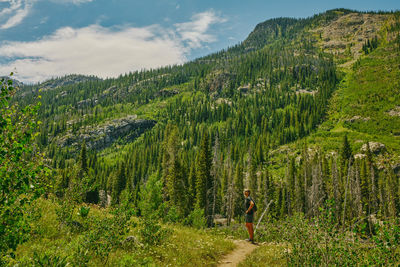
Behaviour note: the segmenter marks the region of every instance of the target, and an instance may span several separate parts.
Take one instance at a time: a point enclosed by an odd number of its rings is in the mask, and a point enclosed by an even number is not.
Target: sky
[[[36,83],[55,77],[73,74],[95,75],[102,78],[112,77],[138,70],[183,63],[234,45],[244,40],[257,24],[271,18],[282,17],[290,17],[303,18],[335,8],[348,8],[362,11],[379,10],[400,10],[400,0],[302,0],[229,0],[114,0],[0,0],[0,76],[4,76],[14,71],[14,78],[25,83]]]

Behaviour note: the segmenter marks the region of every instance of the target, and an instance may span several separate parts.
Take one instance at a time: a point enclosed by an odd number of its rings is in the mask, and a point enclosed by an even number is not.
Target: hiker
[[[245,201],[245,217],[246,227],[248,231],[249,235],[249,239],[246,240],[253,243],[254,243],[254,231],[253,227],[254,215],[255,210],[254,207],[255,204],[253,200],[250,196],[250,191],[249,189],[245,189],[244,191]]]

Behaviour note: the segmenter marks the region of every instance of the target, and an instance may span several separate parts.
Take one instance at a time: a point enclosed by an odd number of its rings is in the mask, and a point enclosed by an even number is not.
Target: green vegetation
[[[16,257],[6,258],[10,264],[65,265],[89,266],[102,265],[214,265],[222,254],[232,249],[232,243],[223,239],[227,234],[242,239],[247,235],[240,223],[243,219],[243,188],[250,188],[260,214],[268,206],[268,212],[257,231],[259,241],[270,242],[248,257],[243,266],[256,266],[261,263],[299,265],[399,264],[399,223],[395,220],[400,212],[399,158],[400,154],[399,78],[400,74],[399,13],[381,13],[386,19],[384,32],[376,32],[373,40],[362,40],[364,52],[351,68],[337,69],[338,56],[327,53],[319,46],[321,37],[312,30],[318,27],[327,27],[343,16],[351,15],[352,10],[333,10],[305,19],[280,18],[260,23],[244,42],[226,50],[181,65],[131,73],[112,79],[102,80],[92,77],[70,76],[23,88],[13,98],[29,115],[40,89],[43,103],[37,110],[41,125],[36,140],[51,170],[44,200],[39,199],[29,212],[18,206],[19,218],[31,223],[21,238],[5,245]],[[5,131],[9,131],[22,146],[31,144],[36,123],[32,120],[26,140],[21,136],[15,116],[2,110]],[[31,150],[26,150],[26,156],[4,163],[30,173],[34,168],[28,157]],[[25,183],[15,198],[31,193],[24,173],[3,173],[6,181],[16,176]],[[219,217],[226,218],[226,226],[209,231]],[[354,59],[349,48],[342,62]],[[1,148],[10,144],[3,137],[0,141]],[[36,222],[28,221],[29,216],[37,218]],[[349,21],[346,27],[352,27],[355,22]],[[17,145],[17,152],[24,149]]]
[[[4,263],[6,256],[14,250],[21,243],[27,239],[26,235],[30,232],[29,221],[32,219],[23,215],[28,212],[31,201],[41,194],[45,188],[45,169],[40,156],[35,149],[34,143],[35,135],[35,131],[39,123],[34,119],[40,105],[28,105],[21,109],[17,104],[10,104],[10,99],[15,93],[15,89],[12,85],[12,80],[5,80],[3,77],[0,81],[0,175],[1,179],[0,186],[0,266]]]
[[[250,255],[245,259],[245,261],[239,264],[239,267],[245,267],[266,266],[285,266],[287,262],[286,263],[285,252],[286,247],[284,245],[274,244],[264,244],[258,248]]]
[[[31,232],[29,236],[29,241],[19,246],[15,253],[17,260],[8,259],[11,265],[18,262],[24,266],[42,265],[47,266],[67,266],[67,264],[77,266],[96,266],[100,265],[113,266],[164,266],[169,264],[178,266],[187,265],[211,266],[215,264],[220,256],[233,249],[233,242],[225,241],[223,237],[211,234],[204,231],[177,225],[166,224],[161,225],[154,221],[131,217],[126,210],[104,210],[94,206],[90,206],[90,211],[86,216],[82,216],[81,208],[75,207],[69,209],[50,200],[38,199],[31,206],[31,216],[35,216],[36,220],[31,222]],[[64,216],[59,212],[68,212],[70,217],[70,222],[66,221]]]

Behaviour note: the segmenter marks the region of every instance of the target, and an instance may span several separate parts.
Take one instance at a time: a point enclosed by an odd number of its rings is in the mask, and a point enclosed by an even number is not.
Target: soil
[[[224,257],[219,263],[218,267],[238,266],[238,264],[246,258],[246,256],[250,254],[253,250],[257,248],[257,245],[243,240],[235,240],[234,243],[235,243],[237,247],[229,254]]]

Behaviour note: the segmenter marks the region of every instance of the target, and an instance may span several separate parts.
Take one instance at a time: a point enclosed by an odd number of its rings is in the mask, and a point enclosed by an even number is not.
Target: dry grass
[[[282,244],[270,243],[264,243],[251,254],[246,257],[245,261],[239,264],[240,267],[275,266],[286,266],[286,262],[285,253],[286,246]]]

